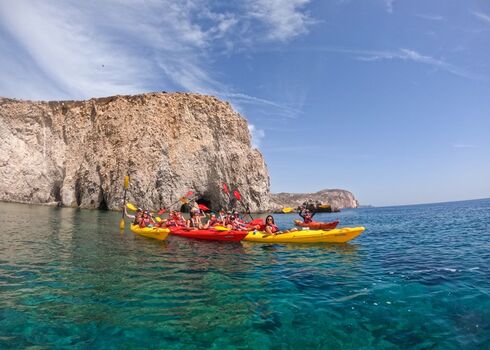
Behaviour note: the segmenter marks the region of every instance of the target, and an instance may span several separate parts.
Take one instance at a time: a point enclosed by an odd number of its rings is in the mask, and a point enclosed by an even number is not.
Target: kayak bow
[[[142,228],[137,225],[131,224],[130,228],[133,233],[140,235],[145,237],[152,238],[159,240],[166,240],[170,231],[168,228],[164,228],[148,227]]]
[[[359,236],[365,229],[364,227],[355,227],[353,228],[343,228],[324,231],[326,230],[301,230],[277,234],[269,234],[262,231],[251,232],[243,239],[246,241],[264,243],[318,243],[322,242],[329,243],[345,243]]]

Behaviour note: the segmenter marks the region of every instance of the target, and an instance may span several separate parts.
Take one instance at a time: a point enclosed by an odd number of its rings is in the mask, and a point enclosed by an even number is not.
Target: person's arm
[[[125,206],[124,208],[124,212],[126,217],[128,217],[128,218],[133,220],[135,219],[135,215],[132,215],[127,212],[127,208]]]
[[[210,226],[211,219],[210,219],[203,225],[203,229],[208,229]]]
[[[266,233],[270,234],[274,233],[272,231],[272,227],[270,226],[266,226],[265,230],[266,232]]]

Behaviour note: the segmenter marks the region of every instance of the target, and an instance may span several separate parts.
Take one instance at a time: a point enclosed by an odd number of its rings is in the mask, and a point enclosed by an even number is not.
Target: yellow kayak
[[[159,240],[166,240],[167,237],[170,231],[168,228],[158,228],[154,227],[152,228],[148,227],[144,228],[141,228],[137,225],[131,224],[130,228],[133,233],[143,236],[156,239]]]
[[[265,243],[317,243],[321,242],[334,243],[345,243],[359,236],[365,229],[364,227],[355,227],[351,228],[345,227],[347,228],[340,228],[326,231],[322,230],[301,230],[290,232],[273,235],[270,235],[262,231],[250,232],[243,240],[247,241]]]

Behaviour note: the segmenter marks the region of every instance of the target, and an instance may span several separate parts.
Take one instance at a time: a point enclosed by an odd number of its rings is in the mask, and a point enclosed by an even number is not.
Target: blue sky
[[[490,197],[490,1],[412,0],[253,0],[236,2],[199,0],[177,1],[16,1],[0,0],[0,96],[28,99],[80,99],[118,94],[133,94],[154,91],[187,91],[215,95],[230,102],[249,122],[255,145],[264,154],[269,169],[272,192],[312,192],[327,188],[340,188],[352,191],[362,204],[394,205]]]

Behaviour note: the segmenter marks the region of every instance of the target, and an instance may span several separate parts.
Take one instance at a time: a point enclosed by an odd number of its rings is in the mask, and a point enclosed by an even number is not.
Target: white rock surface
[[[128,200],[145,208],[158,208],[170,205],[189,190],[195,191],[215,209],[226,206],[229,200],[222,190],[222,183],[227,183],[232,189],[237,188],[252,211],[271,209],[269,198],[269,178],[265,162],[260,152],[252,148],[246,120],[233,110],[229,104],[210,96],[179,93],[151,93],[135,96],[118,96],[79,101],[34,102],[0,98],[0,200],[33,203],[49,203],[55,201],[71,207],[121,209],[123,194],[123,178],[127,173],[132,177]]]

